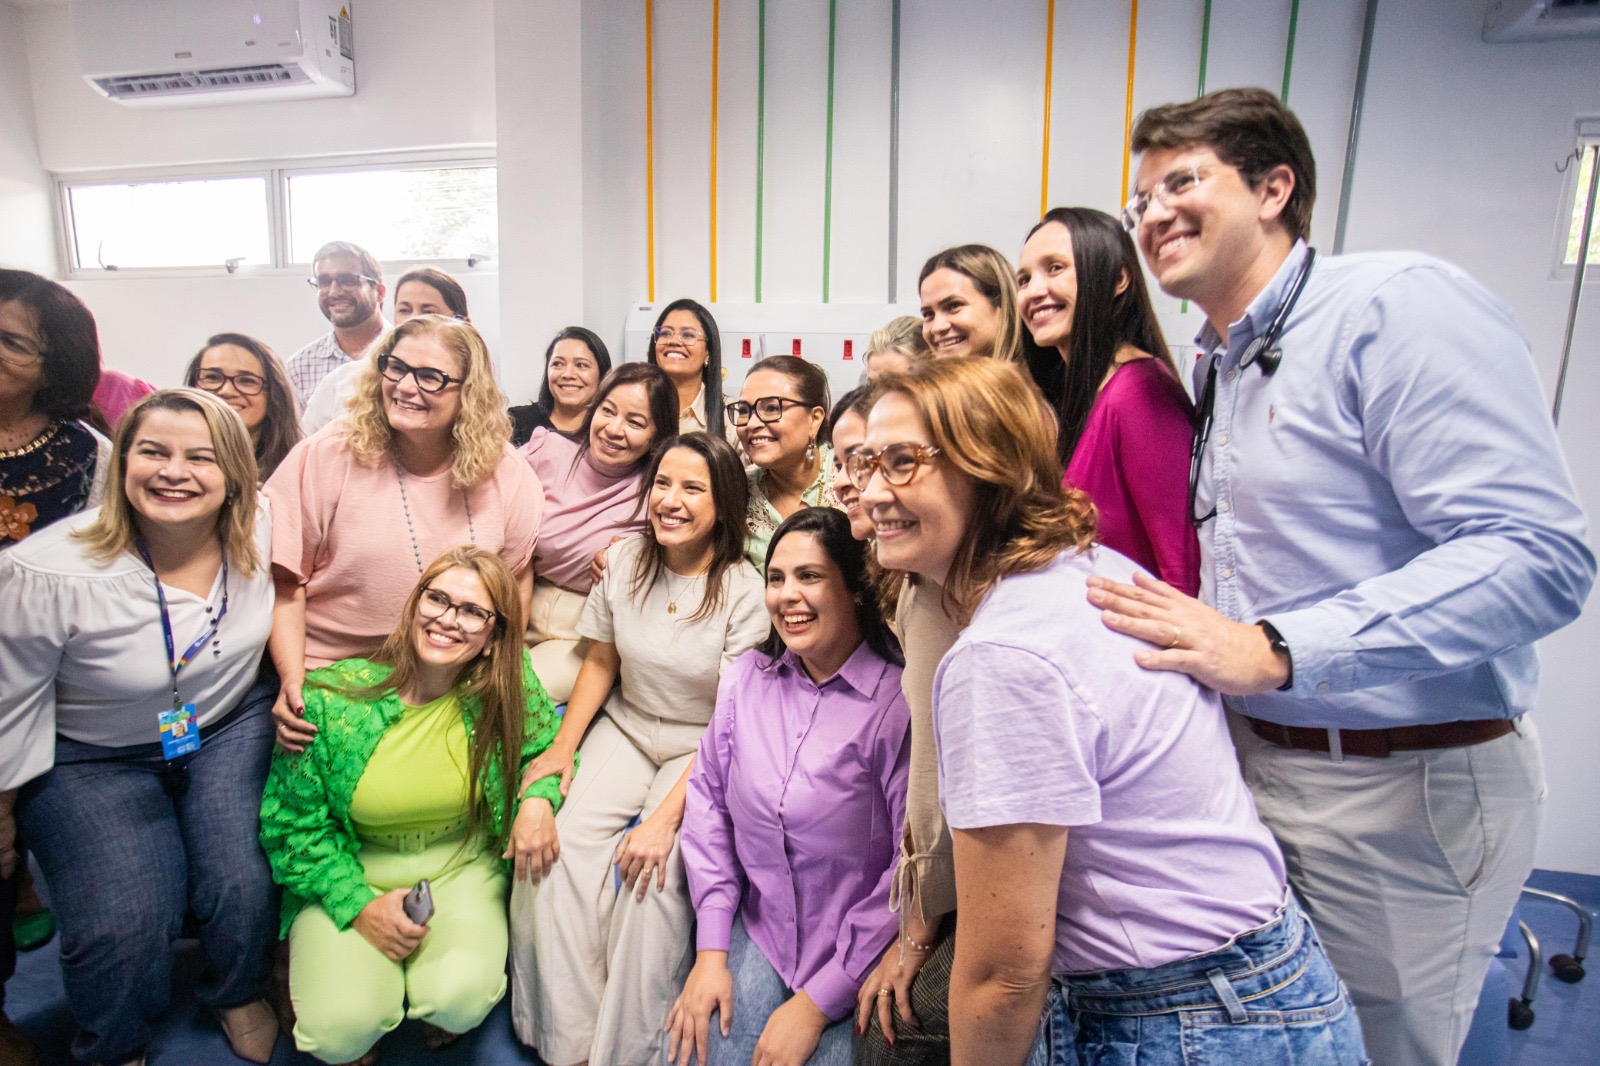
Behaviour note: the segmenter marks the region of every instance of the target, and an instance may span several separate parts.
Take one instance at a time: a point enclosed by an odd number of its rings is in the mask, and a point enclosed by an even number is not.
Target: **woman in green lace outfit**
[[[402,621],[373,660],[347,659],[309,673],[304,691],[307,718],[320,728],[318,742],[301,756],[277,751],[263,801],[261,838],[276,880],[285,887],[281,931],[289,939],[296,1046],[326,1062],[375,1061],[370,1049],[407,1015],[430,1023],[430,1043],[437,1047],[478,1025],[506,991],[508,868],[502,860],[513,858],[517,877],[546,860],[532,843],[561,802],[557,776],[537,780],[518,796],[521,772],[554,738],[558,721],[522,647],[523,613],[516,581],[496,554],[459,546],[435,559],[407,600]],[[437,913],[424,925],[411,921],[401,904],[406,894],[421,879],[429,879]]]

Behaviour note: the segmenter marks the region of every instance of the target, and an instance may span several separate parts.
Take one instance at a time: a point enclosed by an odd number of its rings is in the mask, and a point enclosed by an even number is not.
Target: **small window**
[[[295,263],[308,263],[318,247],[331,240],[348,240],[366,248],[381,260],[465,259],[473,255],[495,255],[498,235],[496,168],[491,165],[404,169],[370,169],[289,173],[287,180],[287,213],[289,221],[289,260]]]
[[[1589,194],[1596,157],[1595,147],[1600,144],[1600,137],[1593,141],[1579,146],[1581,163],[1577,168],[1571,205],[1571,216],[1561,266],[1572,267],[1577,262],[1587,199]],[[1596,204],[1595,218],[1591,225],[1590,241],[1585,262],[1587,266],[1600,265],[1600,204]]]
[[[117,269],[222,266],[232,258],[260,266],[272,264],[266,179],[263,175],[195,180],[175,180],[117,184],[67,185],[66,194],[73,259],[78,268],[112,267]]]

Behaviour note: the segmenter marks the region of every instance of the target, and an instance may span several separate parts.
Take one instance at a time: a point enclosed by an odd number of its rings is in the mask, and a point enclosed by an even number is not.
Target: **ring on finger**
[[[892,990],[888,988],[881,988],[876,994],[877,998],[884,998],[888,997],[892,994]]]
[[[1169,649],[1177,648],[1181,639],[1181,628],[1174,625],[1172,638],[1166,646]]]

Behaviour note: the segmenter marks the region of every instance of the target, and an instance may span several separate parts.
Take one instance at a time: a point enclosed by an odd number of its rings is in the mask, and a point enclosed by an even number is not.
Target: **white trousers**
[[[1540,745],[1530,722],[1524,719],[1513,733],[1484,744],[1434,751],[1397,752],[1386,758],[1346,757],[1337,763],[1327,754],[1284,749],[1258,737],[1236,719],[1233,732],[1244,772],[1261,817],[1280,842],[1292,884],[1357,1007],[1369,1053],[1377,1066],[1456,1066],[1486,973],[1533,862],[1545,787]]]
[[[576,630],[588,597],[545,581],[536,581],[531,602],[526,638],[534,671],[554,704],[563,704],[569,699],[589,644]]]
[[[512,1015],[518,1037],[552,1066],[588,1061],[595,1066],[632,1066],[655,1062],[660,1029],[692,962],[692,911],[680,849],[676,842],[668,859],[664,892],[651,885],[642,901],[615,886],[613,856],[631,819],[653,813],[689,766],[693,752],[660,762],[634,745],[602,711],[580,747],[580,768],[556,821],[561,851],[557,862],[538,889],[516,882],[511,899]]]

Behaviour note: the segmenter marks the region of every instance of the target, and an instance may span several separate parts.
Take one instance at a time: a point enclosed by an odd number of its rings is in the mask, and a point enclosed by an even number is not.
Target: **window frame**
[[[1561,198],[1556,222],[1551,261],[1550,279],[1571,281],[1581,261],[1586,272],[1586,280],[1600,278],[1600,259],[1585,260],[1585,250],[1580,249],[1578,260],[1568,264],[1565,258],[1569,241],[1572,236],[1573,214],[1583,190],[1579,185],[1583,154],[1600,146],[1600,116],[1578,118],[1574,126],[1574,154],[1570,157],[1561,181]],[[1600,190],[1597,190],[1597,202],[1591,236],[1591,247],[1600,231]],[[1600,167],[1600,156],[1596,156],[1596,167]]]
[[[234,276],[304,276],[309,263],[290,261],[288,184],[291,177],[317,174],[488,167],[498,169],[494,146],[471,146],[458,150],[319,157],[300,160],[250,161],[201,165],[54,173],[57,246],[68,279],[79,280],[125,277],[145,279],[226,277],[231,274],[223,263],[177,267],[134,267],[112,264],[116,269],[104,269],[97,263],[79,262],[70,191],[81,187],[255,177],[264,179],[270,263],[240,262]],[[481,260],[479,265],[470,267],[466,258],[407,258],[406,264],[434,266],[452,272],[494,273],[494,259]]]

